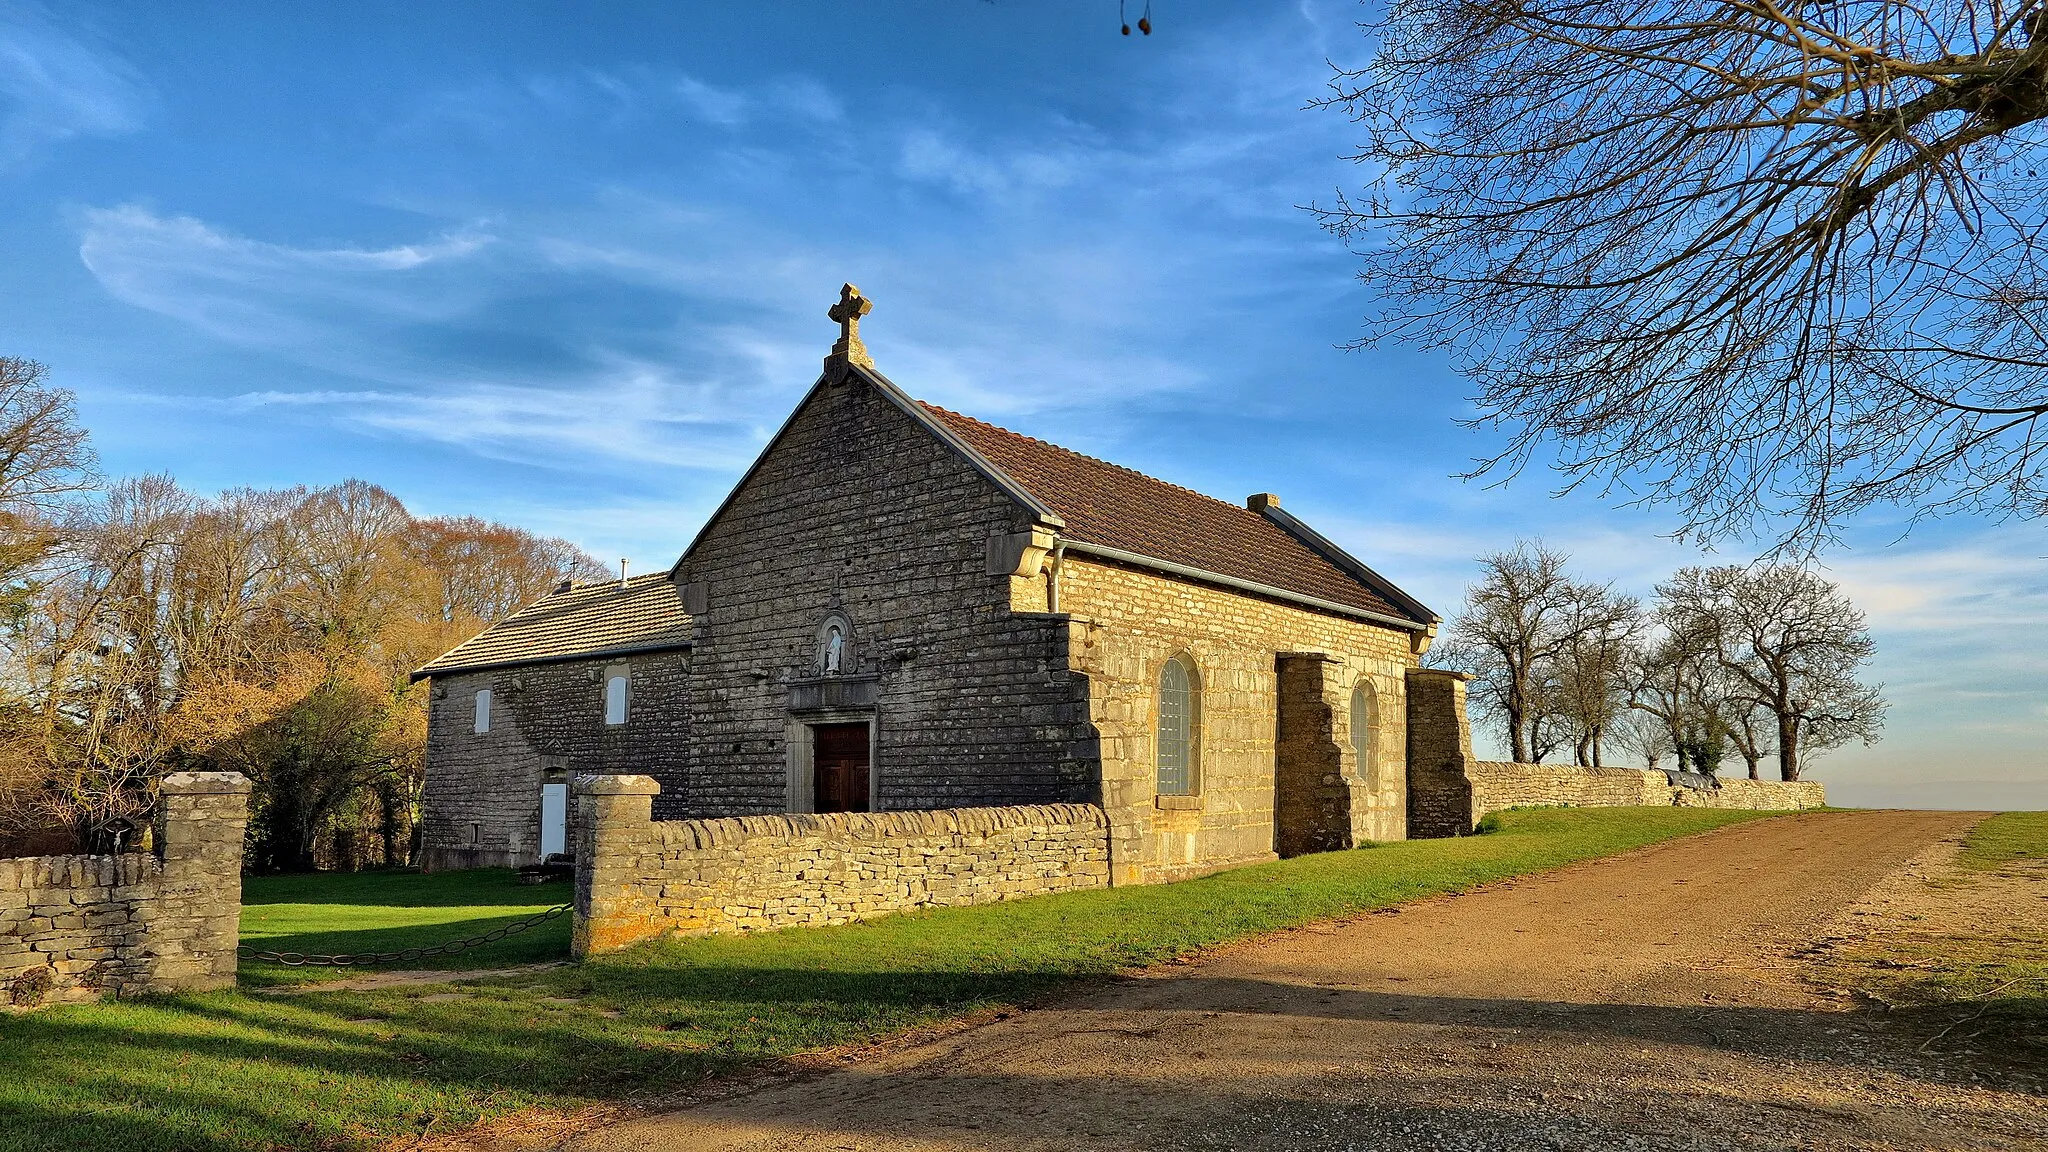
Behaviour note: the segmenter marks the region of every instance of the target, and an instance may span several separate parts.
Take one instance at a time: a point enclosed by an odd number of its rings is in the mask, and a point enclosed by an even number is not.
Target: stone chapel
[[[563,586],[416,671],[431,682],[423,857],[428,868],[527,864],[571,845],[570,777],[634,772],[659,780],[658,819],[1080,803],[1101,805],[1109,822],[1114,884],[1170,880],[1237,864],[1406,836],[1409,820],[1407,693],[1432,681],[1417,669],[1439,617],[1263,494],[1228,503],[916,400],[876,370],[858,331],[872,304],[849,284],[829,314],[842,328],[821,376],[670,569],[629,579]]]

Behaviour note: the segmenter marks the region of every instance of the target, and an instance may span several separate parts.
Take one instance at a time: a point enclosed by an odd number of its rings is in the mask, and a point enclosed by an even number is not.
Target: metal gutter
[[[1106,546],[1068,539],[1064,546],[1070,553],[1092,556],[1136,567],[1140,567],[1309,607],[1323,612],[1355,618],[1390,626],[1407,632],[1426,632],[1431,623],[1404,619],[1273,586],[1216,573]]]

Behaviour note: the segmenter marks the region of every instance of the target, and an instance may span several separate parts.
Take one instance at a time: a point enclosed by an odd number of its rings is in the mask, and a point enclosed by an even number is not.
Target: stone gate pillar
[[[230,772],[181,772],[166,777],[161,784],[158,839],[162,852],[162,883],[159,900],[144,903],[137,916],[147,924],[143,946],[150,955],[146,985],[154,991],[190,991],[231,987],[236,980],[242,883],[242,866],[251,784],[242,774]]]
[[[643,924],[658,919],[659,910],[647,901],[640,886],[643,853],[655,847],[651,804],[662,788],[653,777],[644,775],[584,775],[573,783],[578,812],[575,828],[576,879],[573,906],[572,954],[579,959],[650,935]]]

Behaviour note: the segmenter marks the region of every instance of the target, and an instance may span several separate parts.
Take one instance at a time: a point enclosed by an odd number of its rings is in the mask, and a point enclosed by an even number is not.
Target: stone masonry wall
[[[1405,675],[1417,660],[1405,631],[1068,554],[1060,567],[1060,606],[1070,637],[1067,645],[1099,740],[1103,804],[1111,822],[1114,883],[1149,883],[1186,877],[1241,863],[1273,859],[1279,849],[1275,805],[1281,695],[1279,664],[1282,655],[1317,654],[1323,684],[1306,692],[1321,697],[1332,714],[1311,724],[1322,768],[1304,802],[1319,813],[1340,789],[1349,796],[1353,841],[1406,838]],[[1154,751],[1159,670],[1175,654],[1187,654],[1199,672],[1197,795],[1190,798],[1157,796]],[[1372,681],[1382,715],[1378,765],[1358,765],[1350,734],[1349,694],[1361,678]],[[1044,579],[1012,578],[1012,604],[1021,613],[1046,607]],[[1339,781],[1323,784],[1332,756]]]
[[[910,809],[1093,801],[1097,795],[1083,681],[1067,674],[1066,631],[1061,621],[1011,613],[1006,577],[987,573],[985,554],[990,538],[1029,530],[1031,515],[875,387],[856,375],[816,388],[689,551],[679,573],[695,604],[692,771],[680,787],[665,787],[656,808],[665,819],[767,814],[791,811],[809,723],[872,721],[875,808]],[[839,677],[825,677],[818,661],[819,628],[835,614],[851,625],[850,656]]]
[[[1565,765],[1477,762],[1468,770],[1472,788],[1471,819],[1475,822],[1489,812],[1514,807],[1545,806],[1598,807],[1613,806],[1673,806],[1673,791],[1692,791],[1673,787],[1663,772],[1609,767],[1592,768]]]
[[[1719,788],[1710,792],[1680,789],[1674,800],[1680,806],[1764,810],[1801,810],[1825,806],[1825,791],[1822,782],[1806,780],[1788,782],[1728,778],[1719,780]]]
[[[0,1006],[84,1000],[99,996],[221,988],[235,983],[241,893],[241,862],[250,785],[235,773],[179,773],[164,779],[158,838],[163,857],[148,853],[107,856],[85,855],[0,859]]]
[[[1824,786],[1816,781],[1787,782],[1735,779],[1719,781],[1720,787],[1710,790],[1671,785],[1665,772],[1626,768],[1492,762],[1478,762],[1471,767],[1472,818],[1475,822],[1488,812],[1529,806],[1671,806],[1758,810],[1800,810],[1824,805]]]
[[[675,650],[436,676],[429,704],[427,773],[423,791],[422,866],[427,869],[522,866],[538,860],[542,784],[568,783],[572,775],[631,771],[651,773],[671,788],[680,788],[687,766],[690,715],[688,691],[690,652]],[[604,681],[617,669],[630,678],[627,724],[604,724]],[[473,731],[476,692],[492,690],[491,729],[486,734]]]
[[[979,904],[1053,892],[1105,887],[1108,881],[1107,821],[1095,806],[1069,804],[875,813],[803,814],[660,822],[650,818],[658,783],[645,775],[580,778],[577,799],[582,809],[573,947],[579,957],[670,933],[688,935],[843,923],[915,907]]]
[[[1639,769],[1477,761],[1472,752],[1463,672],[1415,668],[1408,676],[1409,830],[1416,838],[1467,835],[1487,813],[1515,807],[1677,806],[1759,810],[1800,810],[1825,804],[1824,786],[1814,781],[1785,782],[1727,779],[1711,791],[1672,785],[1664,772]]]

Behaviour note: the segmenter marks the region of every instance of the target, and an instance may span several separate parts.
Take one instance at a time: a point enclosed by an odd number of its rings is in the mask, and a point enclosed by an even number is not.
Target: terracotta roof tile
[[[1318,598],[1404,620],[1417,620],[1417,612],[1402,605],[1408,598],[1390,585],[1382,587],[1353,575],[1273,521],[1241,505],[1227,503],[1131,470],[919,401],[921,407],[1065,520],[1066,537]]]
[[[565,593],[554,593],[521,609],[414,672],[413,679],[462,670],[687,645],[692,633],[690,617],[683,611],[680,591],[665,573],[651,573],[624,582],[610,581],[579,586]]]

